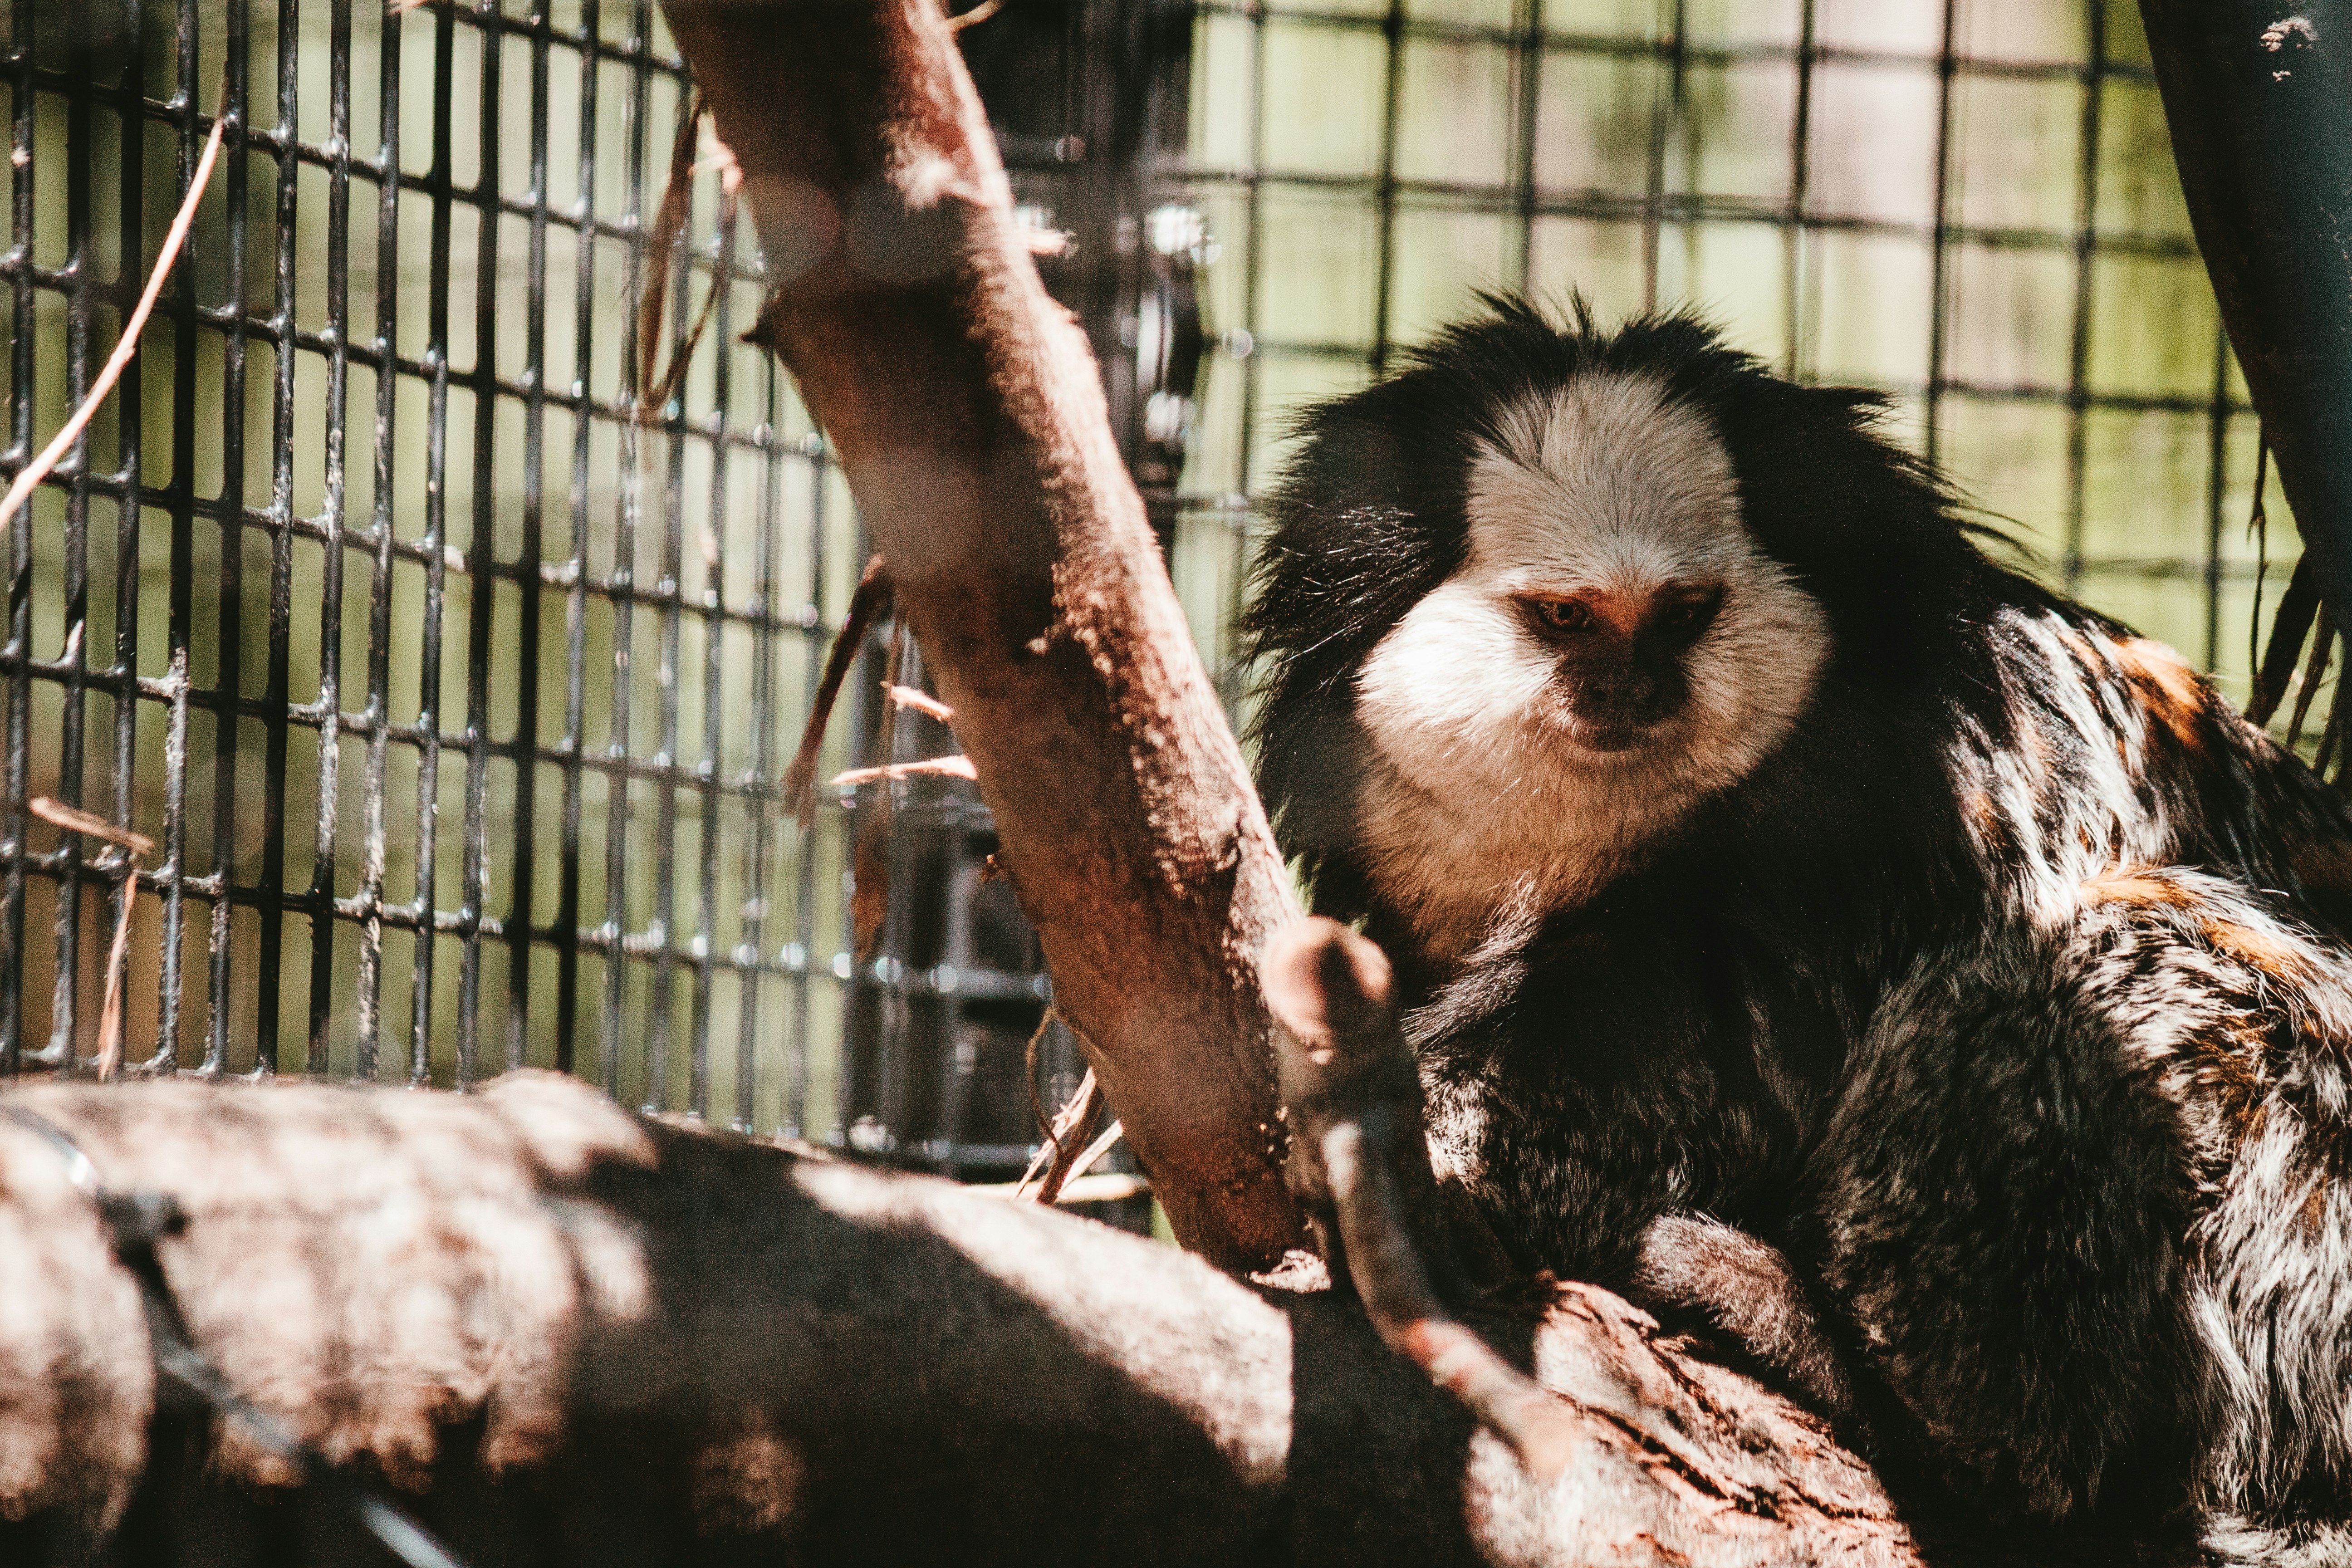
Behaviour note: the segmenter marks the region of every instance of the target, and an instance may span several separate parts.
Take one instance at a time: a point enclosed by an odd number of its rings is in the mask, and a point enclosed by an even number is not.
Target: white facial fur
[[[1822,608],[1758,547],[1743,523],[1728,454],[1701,415],[1664,401],[1662,384],[1645,374],[1590,374],[1509,411],[1502,447],[1486,447],[1474,462],[1468,488],[1469,552],[1461,569],[1411,610],[1372,651],[1358,679],[1358,710],[1377,748],[1363,799],[1370,876],[1383,897],[1408,913],[1433,956],[1452,960],[1479,942],[1506,904],[1558,909],[1591,891],[1706,796],[1744,778],[1786,737],[1808,700],[1829,647]],[[1723,608],[1685,658],[1688,703],[1643,742],[1613,752],[1584,746],[1559,690],[1559,654],[1536,637],[1513,601],[1519,594],[1647,593],[1696,579],[1724,584]]]

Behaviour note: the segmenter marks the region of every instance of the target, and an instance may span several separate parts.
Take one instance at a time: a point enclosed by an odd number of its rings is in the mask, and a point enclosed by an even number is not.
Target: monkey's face
[[[1598,774],[1680,795],[1736,783],[1783,739],[1805,705],[1828,648],[1827,621],[1820,606],[1744,526],[1732,460],[1706,417],[1644,374],[1594,371],[1505,408],[1474,458],[1466,489],[1467,559],[1455,574],[1412,607],[1373,650],[1358,679],[1359,712],[1388,761],[1428,788],[1467,785],[1537,791]]]

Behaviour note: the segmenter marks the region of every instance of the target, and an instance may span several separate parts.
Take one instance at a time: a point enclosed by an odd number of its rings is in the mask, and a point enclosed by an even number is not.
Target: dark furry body
[[[1707,1215],[1771,1242],[1872,1384],[1883,1433],[1990,1502],[2054,1517],[2196,1501],[2264,1515],[2345,1515],[2352,1489],[2352,822],[2336,798],[2165,651],[1986,559],[1934,479],[1871,436],[1866,395],[1781,384],[1684,320],[1641,323],[1612,338],[1512,308],[1441,340],[1408,374],[1308,415],[1304,452],[1279,500],[1248,629],[1267,683],[1258,727],[1265,793],[1326,914],[1360,920],[1398,962],[1430,1098],[1434,1151],[1525,1266],[1621,1284],[1706,1275],[1702,1231],[1656,1249],[1661,1216]],[[1709,419],[1733,459],[1748,528],[1828,610],[1834,650],[1802,721],[1778,752],[1591,895],[1454,963],[1435,960],[1370,889],[1353,815],[1367,742],[1351,710],[1352,676],[1386,629],[1462,561],[1462,470],[1497,399],[1603,368],[1652,370]],[[1821,1332],[1803,1327],[1765,1360],[1821,1360]],[[1746,1264],[1723,1270],[1726,1300],[1762,1289]]]

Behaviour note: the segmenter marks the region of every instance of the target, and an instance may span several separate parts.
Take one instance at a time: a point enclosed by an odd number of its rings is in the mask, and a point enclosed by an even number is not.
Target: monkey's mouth
[[[1653,661],[1564,660],[1552,685],[1554,712],[1559,725],[1580,751],[1601,757],[1616,757],[1655,747],[1671,737],[1688,705],[1688,687],[1678,668]]]
[[[1669,739],[1675,715],[1634,716],[1619,713],[1591,713],[1570,706],[1562,712],[1560,727],[1577,751],[1618,760],[1630,753],[1658,748]]]
[[[1579,725],[1576,738],[1580,745],[1588,751],[1607,754],[1618,754],[1638,748],[1653,737],[1649,727]]]

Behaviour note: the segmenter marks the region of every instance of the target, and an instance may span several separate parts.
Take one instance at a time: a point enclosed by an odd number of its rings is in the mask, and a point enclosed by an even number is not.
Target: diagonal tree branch
[[[777,287],[755,334],[782,359],[835,447],[999,826],[1005,863],[1055,977],[1056,1006],[1076,1028],[1180,1239],[1229,1268],[1264,1267],[1301,1240],[1300,1222],[1283,1184],[1268,1021],[1254,970],[1264,940],[1299,913],[1244,764],[1176,602],[1139,495],[1122,466],[1086,340],[1038,280],[982,109],[936,0],[804,0],[775,4],[669,0],[669,22],[733,157]]]

